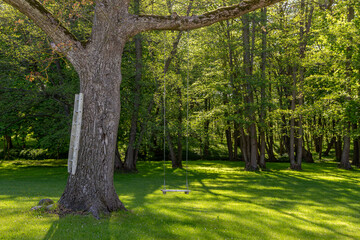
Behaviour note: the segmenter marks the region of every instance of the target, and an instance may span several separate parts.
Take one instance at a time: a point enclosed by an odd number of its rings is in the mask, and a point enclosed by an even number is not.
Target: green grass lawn
[[[163,195],[160,190],[163,183],[163,171],[161,162],[138,162],[139,174],[115,174],[115,185],[120,198],[131,211],[114,213],[97,220],[90,216],[68,216],[63,218],[45,213],[31,212],[30,208],[43,198],[59,199],[66,183],[67,171],[64,161],[4,161],[0,163],[0,239],[155,239],[327,239],[360,239],[360,169],[348,171],[337,169],[335,163],[304,164],[301,172],[288,171],[288,163],[269,163],[270,172],[243,172],[243,162],[197,161],[189,162],[189,177],[191,193],[187,195],[183,193],[170,193]],[[167,168],[167,182],[171,188],[182,188],[185,183],[184,170],[174,170]]]

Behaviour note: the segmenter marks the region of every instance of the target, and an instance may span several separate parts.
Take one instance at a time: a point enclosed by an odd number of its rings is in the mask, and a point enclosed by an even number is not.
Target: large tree
[[[90,40],[86,42],[81,42],[66,28],[64,24],[41,3],[36,0],[2,0],[17,9],[34,21],[54,42],[54,47],[63,54],[72,63],[80,78],[80,90],[84,95],[83,122],[81,132],[78,164],[76,173],[69,175],[65,190],[58,203],[73,210],[89,211],[95,216],[99,216],[99,212],[109,212],[125,208],[115,191],[113,183],[114,159],[120,113],[121,62],[124,45],[130,38],[143,31],[156,30],[188,30],[207,26],[220,21],[241,16],[255,10],[275,3],[282,0],[250,0],[242,1],[238,4],[218,9],[201,15],[187,16],[180,16],[174,12],[169,16],[145,15],[137,15],[129,13],[130,0],[97,0],[95,3]]]

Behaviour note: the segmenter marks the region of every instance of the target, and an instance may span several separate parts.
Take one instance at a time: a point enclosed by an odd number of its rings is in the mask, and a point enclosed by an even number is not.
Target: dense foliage
[[[147,159],[162,159],[165,138],[167,144],[166,149],[175,167],[180,167],[188,141],[190,158],[225,158],[231,160],[245,160],[248,171],[266,167],[265,161],[288,160],[292,169],[301,169],[302,160],[312,162],[314,152],[321,157],[333,148],[342,167],[350,169],[350,161],[359,166],[359,156],[360,82],[360,51],[358,43],[360,39],[359,2],[354,0],[330,1],[295,0],[282,2],[273,7],[249,14],[239,19],[228,20],[202,29],[189,32],[152,32],[140,34],[127,44],[123,57],[122,108],[118,138],[121,159],[126,162]],[[41,148],[54,155],[67,155],[74,92],[78,92],[78,77],[72,67],[50,47],[50,41],[27,19],[8,6],[0,3],[0,134],[4,140],[4,149],[19,148]],[[157,13],[170,14],[174,11],[182,15],[195,13],[220,7],[222,3],[214,1],[210,2],[182,3],[142,1],[139,5],[134,4],[133,11],[148,14]],[[89,38],[87,10],[93,4],[83,0],[81,11],[78,5],[67,5],[60,9],[54,7],[54,11],[69,11],[70,28],[79,39]],[[164,80],[166,91],[166,132],[164,136]],[[32,146],[25,146],[29,139],[36,140]]]

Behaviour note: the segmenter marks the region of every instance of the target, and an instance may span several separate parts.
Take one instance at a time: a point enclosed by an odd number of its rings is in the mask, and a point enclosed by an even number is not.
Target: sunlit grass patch
[[[65,165],[66,161],[30,161],[18,160],[3,162],[0,166],[0,239],[360,239],[360,191],[359,170],[347,171],[337,169],[334,163],[304,164],[304,171],[299,172],[288,170],[288,163],[268,163],[270,171],[260,172],[244,172],[242,162],[194,161],[189,163],[188,172],[191,193],[187,195],[183,193],[172,193],[162,194],[163,174],[162,162],[139,162],[139,174],[115,174],[115,186],[120,197],[130,212],[117,212],[98,220],[90,216],[68,216],[64,218],[42,212],[31,212],[30,208],[43,198],[51,198],[56,201],[60,198],[66,182],[67,170]],[[167,168],[166,183],[169,188],[185,188],[185,170],[175,170]]]

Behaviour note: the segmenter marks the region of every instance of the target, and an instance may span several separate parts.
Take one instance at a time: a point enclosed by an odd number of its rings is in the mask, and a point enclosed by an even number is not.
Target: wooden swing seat
[[[162,189],[161,192],[162,190],[163,194],[166,194],[168,192],[184,192],[185,194],[189,194],[190,190],[186,190],[174,189]]]

